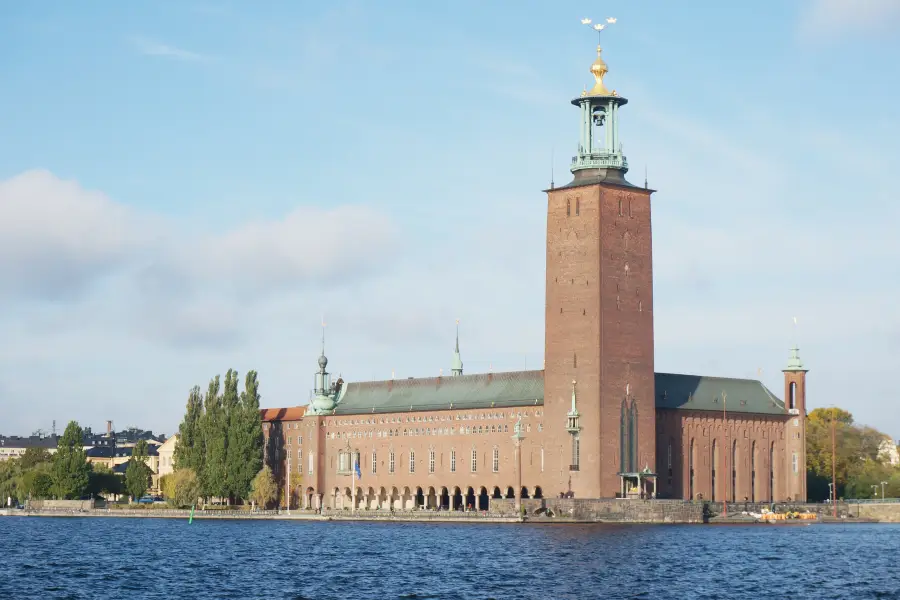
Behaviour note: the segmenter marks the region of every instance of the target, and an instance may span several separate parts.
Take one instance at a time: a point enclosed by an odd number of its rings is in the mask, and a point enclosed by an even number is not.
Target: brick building
[[[580,142],[571,166],[572,182],[548,189],[544,370],[464,375],[458,334],[449,376],[355,383],[329,380],[323,340],[314,396],[308,406],[263,410],[267,462],[282,483],[289,468],[295,506],[382,509],[488,507],[492,498],[558,497],[605,498],[659,497],[739,501],[805,500],[805,370],[794,347],[785,371],[784,402],[758,381],[654,372],[651,189],[633,185],[624,178],[629,168],[619,138],[619,111],[628,101],[603,83],[607,68],[599,49],[591,69],[596,84],[571,102],[580,110]]]

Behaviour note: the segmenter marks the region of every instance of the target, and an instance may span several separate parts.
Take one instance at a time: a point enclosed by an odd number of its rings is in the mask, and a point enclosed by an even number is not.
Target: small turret
[[[328,363],[328,359],[325,355],[324,338],[324,325],[323,323],[322,346],[321,352],[317,362],[319,369],[315,376],[314,397],[310,403],[309,411],[313,414],[323,414],[329,412],[334,409],[336,396],[337,396],[335,388],[331,385],[330,376],[326,369]]]

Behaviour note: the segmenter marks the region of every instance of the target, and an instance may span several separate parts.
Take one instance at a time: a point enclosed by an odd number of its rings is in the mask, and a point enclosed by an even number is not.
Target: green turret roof
[[[520,371],[469,375],[348,383],[332,414],[357,414],[459,409],[477,409],[544,405],[544,371]],[[723,394],[728,413],[786,415],[784,403],[760,382],[755,380],[712,377],[680,374],[657,373],[655,377],[656,395],[656,408],[661,409],[723,411]]]
[[[791,355],[788,361],[787,367],[783,371],[808,371],[804,367],[802,362],[799,356],[799,349],[796,345],[791,348]]]

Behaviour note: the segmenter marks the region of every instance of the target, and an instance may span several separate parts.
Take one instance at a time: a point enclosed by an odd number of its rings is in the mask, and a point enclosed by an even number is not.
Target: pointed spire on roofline
[[[456,329],[455,348],[451,368],[452,376],[459,376],[463,374],[463,364],[461,358],[459,346],[459,318],[456,321]]]

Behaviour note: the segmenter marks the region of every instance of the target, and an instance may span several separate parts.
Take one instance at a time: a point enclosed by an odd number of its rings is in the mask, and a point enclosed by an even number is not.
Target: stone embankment
[[[536,520],[542,522],[597,522],[620,523],[704,523],[703,504],[676,500],[565,499],[561,498],[548,498],[546,499],[523,499],[522,505],[529,520]],[[515,514],[515,499],[491,499],[491,512],[507,513]]]
[[[437,511],[416,510],[410,511],[371,511],[327,510],[320,514],[310,511],[298,511],[196,510],[193,519],[222,519],[334,521],[368,521],[391,522],[403,521],[455,523],[514,523],[526,521],[532,523],[694,523],[723,522],[724,506],[720,503],[667,500],[555,499],[527,499],[522,501],[523,517],[516,513],[514,500],[492,499],[490,510],[481,512]],[[0,516],[149,518],[189,519],[191,511],[165,508],[122,508],[116,509],[92,508],[70,503],[65,505],[44,504],[26,509],[0,509]],[[838,519],[841,523],[870,521],[900,523],[900,502],[894,503],[838,504]],[[764,508],[782,512],[809,512],[817,514],[822,521],[833,521],[831,505],[788,503],[762,504],[728,503],[729,522],[742,512],[760,512]]]

